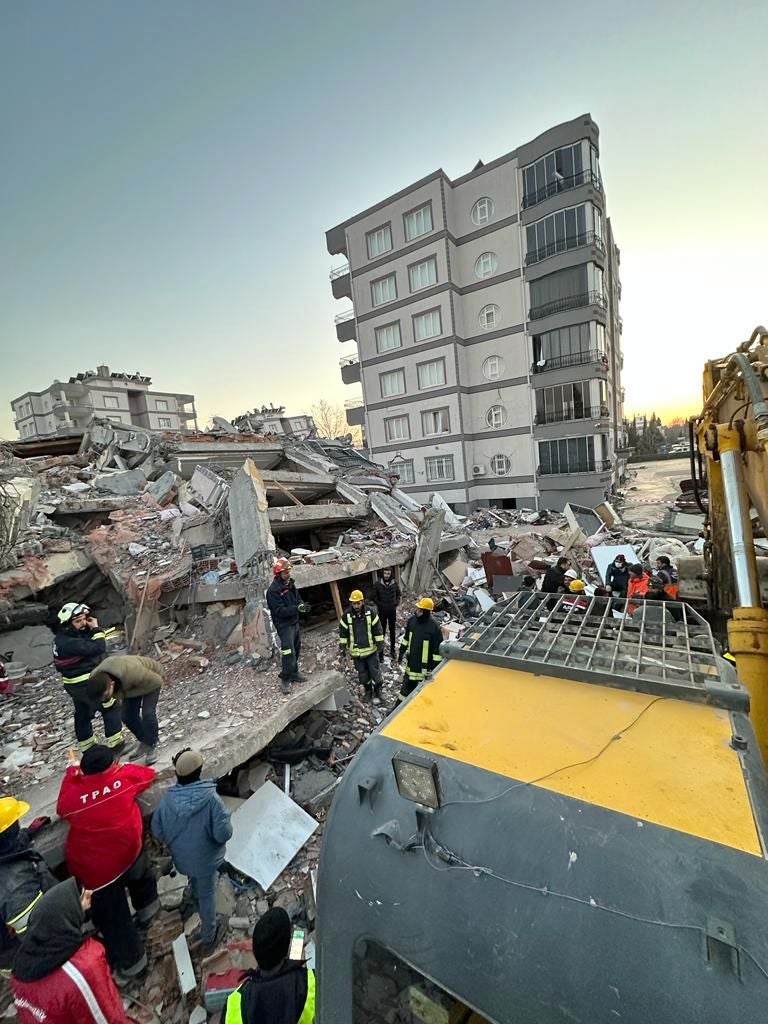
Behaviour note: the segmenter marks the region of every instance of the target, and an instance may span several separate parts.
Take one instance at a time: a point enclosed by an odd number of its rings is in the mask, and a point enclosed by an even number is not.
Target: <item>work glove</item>
[[[304,615],[308,614],[311,610],[311,605],[303,601],[298,604],[297,608],[299,615]]]
[[[32,821],[27,828],[28,834],[32,836],[39,832],[40,830],[51,823],[51,818],[48,816],[39,816],[32,820]]]

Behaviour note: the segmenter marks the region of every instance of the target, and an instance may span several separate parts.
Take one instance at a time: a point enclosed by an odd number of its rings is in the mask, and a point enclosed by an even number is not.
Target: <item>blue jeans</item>
[[[217,886],[219,875],[216,869],[209,875],[190,877],[190,883],[192,894],[198,905],[198,910],[201,920],[201,939],[204,943],[213,941],[216,933],[216,900]]]

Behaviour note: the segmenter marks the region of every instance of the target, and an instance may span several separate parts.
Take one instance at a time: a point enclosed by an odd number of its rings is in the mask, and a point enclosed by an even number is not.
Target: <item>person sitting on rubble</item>
[[[581,614],[587,611],[590,603],[584,592],[585,592],[586,585],[583,580],[576,578],[569,581],[568,595],[563,598],[562,605],[564,611],[570,611]]]
[[[610,591],[615,597],[622,598],[626,597],[629,581],[629,569],[626,561],[626,557],[622,554],[618,554],[612,563],[609,565],[606,573],[605,582]]]
[[[673,566],[669,557],[665,555],[660,555],[656,560],[656,571],[655,575],[661,580],[665,593],[675,601],[678,596],[679,590],[678,573],[675,567]]]
[[[409,619],[400,646],[398,663],[406,662],[401,688],[397,700],[397,704],[403,701],[427,676],[442,659],[439,650],[443,637],[440,627],[432,617],[434,604],[431,598],[422,595],[416,603],[414,615]]]
[[[84,752],[79,766],[70,764],[65,773],[57,803],[57,813],[70,824],[64,852],[68,869],[85,887],[93,890],[92,919],[103,938],[109,960],[120,981],[137,977],[147,969],[147,958],[137,925],[147,927],[159,909],[156,879],[143,845],[143,820],[136,797],[154,783],[156,772],[150,767],[116,761],[112,749],[97,744]],[[135,922],[131,915],[127,894],[135,911]]]
[[[135,1024],[134,1019],[126,1014],[120,994],[111,976],[104,948],[95,938],[82,935],[85,913],[91,907],[92,893],[88,890],[80,891],[76,878],[70,878],[47,890],[30,914],[29,925],[18,950],[10,984],[19,1024],[69,1024],[73,1022],[100,1021],[112,1024]]]
[[[26,931],[30,914],[42,895],[56,883],[43,857],[32,845],[32,836],[51,819],[43,817],[34,819],[27,828],[22,828],[18,822],[30,809],[30,804],[10,796],[0,798],[0,975],[7,974],[11,967],[21,939]]]
[[[177,782],[165,793],[153,814],[151,828],[153,834],[168,846],[177,870],[189,878],[192,898],[196,901],[201,920],[200,935],[205,956],[213,952],[222,936],[222,929],[217,929],[216,902],[218,872],[224,860],[227,842],[232,836],[230,813],[217,793],[215,781],[201,779],[203,756],[199,751],[186,748],[175,755],[173,761]]]
[[[649,576],[648,588],[641,602],[633,607],[631,614],[633,620],[639,620],[646,623],[661,623],[666,620],[670,624],[676,619],[672,609],[665,606],[666,602],[672,603],[672,599],[666,591],[662,579],[657,576]]]
[[[339,623],[339,649],[342,660],[349,654],[357,671],[359,681],[364,690],[365,699],[379,701],[382,683],[380,656],[384,646],[384,637],[378,615],[372,608],[366,606],[363,593],[357,589],[352,591],[349,598],[350,603],[344,612]]]
[[[397,625],[396,618],[397,608],[401,599],[401,590],[391,567],[385,567],[375,585],[373,595],[385,639],[388,630],[390,635],[390,651],[393,661],[396,655],[396,639]]]
[[[290,959],[292,932],[290,917],[283,908],[273,907],[259,919],[254,928],[252,940],[252,950],[258,966],[256,970],[250,971],[239,987],[230,994],[220,1020],[220,1024],[312,1024],[315,1019],[315,1005],[316,987],[314,971],[307,966],[304,959]]]
[[[116,700],[121,704],[123,722],[139,741],[139,745],[129,756],[130,760],[144,759],[146,765],[154,764],[157,759],[158,725],[156,709],[163,681],[163,665],[149,657],[130,655],[114,655],[106,658],[91,675],[87,683],[87,694],[92,701],[107,704]]]
[[[290,693],[292,683],[305,681],[305,677],[298,672],[298,664],[301,648],[301,640],[299,616],[302,605],[301,597],[291,576],[292,567],[288,558],[279,558],[273,567],[273,580],[266,592],[266,597],[273,624],[280,640],[282,661],[280,675],[281,691],[286,695]]]
[[[567,591],[567,585],[565,577],[570,565],[569,559],[565,557],[560,557],[555,564],[548,569],[544,576],[541,587],[541,592],[550,594],[563,593]]]
[[[643,597],[647,592],[650,580],[650,577],[641,564],[637,563],[629,567],[629,580],[626,598],[629,603],[634,598]],[[627,612],[631,614],[638,605],[627,603]]]
[[[53,644],[53,660],[55,668],[62,675],[65,689],[74,703],[74,728],[80,750],[84,751],[96,743],[92,722],[96,710],[100,710],[103,720],[106,745],[118,752],[124,751],[126,747],[119,708],[114,701],[99,704],[96,708],[88,696],[87,682],[92,672],[106,656],[106,639],[89,607],[84,604],[71,602],[64,605],[58,613],[58,627]]]

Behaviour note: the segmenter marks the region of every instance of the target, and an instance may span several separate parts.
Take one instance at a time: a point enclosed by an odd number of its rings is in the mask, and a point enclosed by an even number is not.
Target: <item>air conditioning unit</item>
[[[486,474],[486,467],[483,465],[473,465],[472,470],[473,476],[482,476]]]

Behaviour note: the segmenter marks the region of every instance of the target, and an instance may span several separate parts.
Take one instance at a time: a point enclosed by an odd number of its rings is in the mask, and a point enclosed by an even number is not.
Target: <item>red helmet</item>
[[[286,570],[291,568],[291,562],[286,558],[281,558],[276,561],[273,567],[273,574],[276,576]]]

